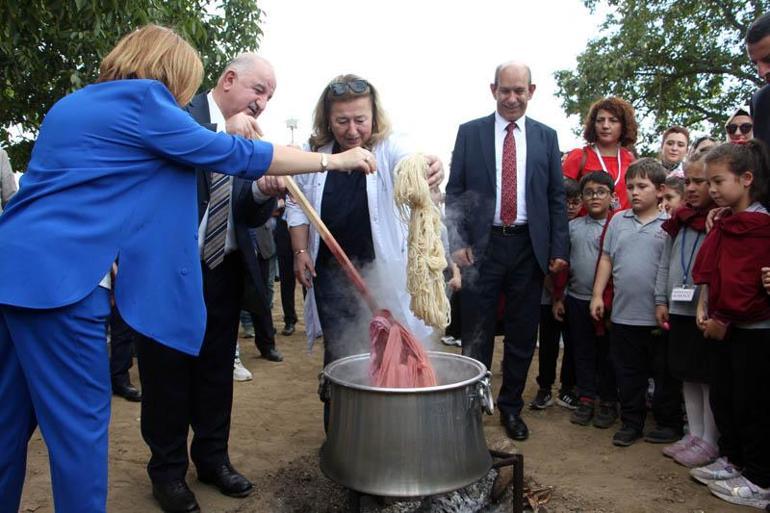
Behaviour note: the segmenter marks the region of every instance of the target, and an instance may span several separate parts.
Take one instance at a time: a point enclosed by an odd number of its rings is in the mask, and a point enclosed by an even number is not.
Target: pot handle
[[[481,400],[481,405],[484,411],[489,415],[494,414],[494,402],[491,390],[491,374],[488,370],[485,376],[477,384],[479,396]]]
[[[320,400],[325,403],[329,401],[330,397],[330,389],[329,384],[325,378],[323,372],[320,372],[318,376],[319,384],[317,392]]]

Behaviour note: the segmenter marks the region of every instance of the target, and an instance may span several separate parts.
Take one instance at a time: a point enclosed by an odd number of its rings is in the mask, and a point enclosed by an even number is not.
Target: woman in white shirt
[[[313,173],[298,177],[297,182],[312,205],[351,260],[362,273],[379,305],[389,309],[397,319],[405,323],[418,339],[425,341],[432,330],[413,316],[409,309],[410,298],[406,288],[407,224],[398,216],[393,197],[394,171],[398,162],[414,151],[404,140],[392,134],[390,124],[381,106],[376,89],[367,81],[355,75],[341,75],[333,79],[323,91],[315,108],[313,130],[308,146],[320,152],[335,153],[357,147],[370,148],[377,161],[377,173],[370,175]],[[371,315],[315,229],[297,204],[287,200],[287,218],[295,257],[294,265],[297,278],[308,290],[305,305],[305,321],[309,345],[324,332],[324,365],[339,358],[369,350],[368,327]],[[436,188],[443,178],[442,163],[437,157],[429,156],[429,185]],[[369,223],[357,222],[363,217],[369,217]]]

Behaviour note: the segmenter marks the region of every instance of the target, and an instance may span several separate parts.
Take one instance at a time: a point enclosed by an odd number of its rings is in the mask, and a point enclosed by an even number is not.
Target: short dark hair
[[[564,177],[564,188],[567,199],[571,198],[580,197],[582,190],[577,181],[571,178]]]
[[[678,133],[684,135],[687,141],[687,144],[689,144],[690,138],[688,129],[682,126],[674,125],[665,130],[662,135],[661,144],[663,144],[668,136],[673,133]]]
[[[746,44],[753,44],[757,43],[764,38],[770,35],[770,12],[764,14],[752,22],[747,31],[746,36]]]
[[[724,143],[711,149],[705,155],[704,160],[707,165],[714,163],[721,163],[727,166],[731,173],[739,176],[747,171],[751,171],[754,177],[750,192],[751,200],[764,203],[768,201],[770,178],[770,157],[764,143],[757,139],[753,139],[744,144],[738,144]]]
[[[622,126],[620,140],[621,146],[626,147],[632,146],[636,143],[637,137],[638,125],[635,118],[635,112],[632,105],[628,102],[622,99],[615,97],[609,97],[598,100],[592,104],[584,121],[583,137],[587,143],[595,143],[598,139],[595,125],[599,110],[605,110],[609,112],[620,120]]]
[[[679,195],[683,197],[684,195],[684,188],[685,186],[683,177],[676,175],[669,175],[665,180],[664,184],[668,188],[676,190]]]
[[[667,175],[667,171],[657,159],[647,157],[640,159],[631,164],[626,171],[625,178],[626,183],[633,178],[647,178],[657,187],[662,186],[665,182]]]
[[[584,175],[583,175],[580,181],[580,187],[581,195],[583,190],[588,182],[593,182],[597,184],[606,186],[612,192],[614,192],[614,184],[613,180],[609,174],[603,171],[593,171]]]

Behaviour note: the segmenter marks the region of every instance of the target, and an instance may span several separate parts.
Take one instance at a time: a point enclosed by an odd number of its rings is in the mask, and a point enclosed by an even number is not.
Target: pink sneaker
[[[681,439],[673,444],[667,446],[663,448],[662,453],[667,457],[672,458],[678,453],[688,448],[692,445],[694,439],[691,435],[687,434]]]
[[[702,439],[695,437],[690,447],[672,456],[676,462],[689,468],[701,467],[710,463],[718,457],[718,449]]]

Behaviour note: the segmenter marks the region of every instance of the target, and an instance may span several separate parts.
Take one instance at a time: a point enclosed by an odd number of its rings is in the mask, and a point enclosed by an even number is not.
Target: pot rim
[[[345,387],[374,393],[401,394],[427,393],[440,392],[465,387],[481,380],[487,375],[488,371],[484,365],[477,360],[466,356],[448,352],[438,351],[425,351],[432,358],[434,357],[465,360],[479,369],[478,375],[471,378],[453,383],[431,387],[399,388],[394,388],[378,387],[353,383],[331,375],[330,373],[334,368],[347,362],[353,360],[369,359],[371,353],[365,353],[353,355],[336,360],[324,367],[322,373],[323,379]]]

